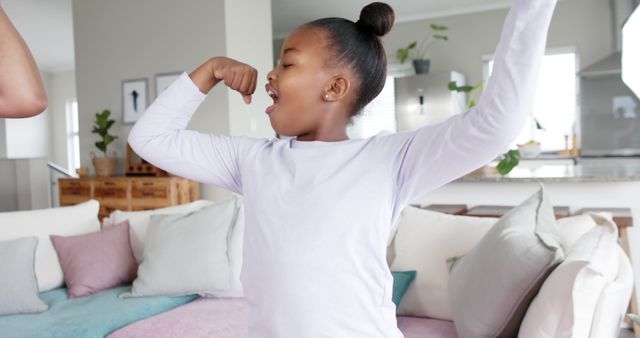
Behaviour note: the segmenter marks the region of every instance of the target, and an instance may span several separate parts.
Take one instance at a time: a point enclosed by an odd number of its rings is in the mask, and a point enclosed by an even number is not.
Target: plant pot
[[[96,176],[114,176],[116,167],[117,159],[115,156],[115,151],[113,157],[100,157],[96,156],[93,152],[90,153],[95,170]]]
[[[415,59],[417,60],[413,60],[413,63],[416,74],[425,74],[429,72],[430,66],[430,59]]]

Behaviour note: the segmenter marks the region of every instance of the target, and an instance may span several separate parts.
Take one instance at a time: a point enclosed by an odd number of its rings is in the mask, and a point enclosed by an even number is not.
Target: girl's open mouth
[[[279,98],[277,93],[270,84],[267,84],[265,87],[268,95],[273,99],[273,105],[269,106],[266,110],[266,113],[269,114],[273,112],[278,102]]]

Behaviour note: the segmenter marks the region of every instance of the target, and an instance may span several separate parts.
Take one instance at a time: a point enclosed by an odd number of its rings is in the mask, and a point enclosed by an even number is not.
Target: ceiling
[[[321,1],[303,0],[272,0],[273,34],[274,38],[282,38],[298,26],[315,19],[326,17],[341,17],[357,21],[361,8],[374,0],[325,0]],[[410,21],[414,20],[446,16],[508,7],[513,0],[387,0],[386,2],[392,6],[396,16],[396,22]]]
[[[74,51],[71,0],[2,0],[2,6],[30,48],[39,67],[44,71],[56,72],[74,69]],[[369,0],[325,0],[321,1],[305,0],[272,0],[273,28],[274,38],[282,38],[296,27],[317,18],[335,16],[356,20],[362,7],[372,1]],[[396,12],[396,22],[400,22],[501,8],[509,5],[512,0],[387,0]]]

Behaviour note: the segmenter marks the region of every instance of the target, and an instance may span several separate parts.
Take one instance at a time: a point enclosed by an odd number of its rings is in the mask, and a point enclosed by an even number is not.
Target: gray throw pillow
[[[520,205],[503,216],[468,254],[454,262],[451,270],[449,282],[449,292],[454,322],[459,338],[515,337],[529,305],[546,278],[561,261],[564,255],[557,238],[555,229],[556,224],[553,210],[542,187],[539,191]]]
[[[240,202],[235,196],[230,200],[216,204],[185,215],[152,215],[144,246],[143,257],[138,269],[137,279],[133,282],[131,291],[120,295],[121,298],[152,296],[173,296],[229,290],[232,284],[231,266],[228,254],[228,242],[238,214]]]
[[[38,237],[26,237],[13,240],[5,241],[0,241],[0,315],[35,313],[44,311],[48,309],[48,305],[39,298],[39,293],[35,269],[35,253],[38,242]]]

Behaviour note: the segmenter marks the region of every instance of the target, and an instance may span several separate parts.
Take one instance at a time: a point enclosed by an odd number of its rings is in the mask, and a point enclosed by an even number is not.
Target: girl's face
[[[266,109],[273,129],[280,135],[289,136],[316,135],[320,129],[334,128],[333,124],[336,120],[330,111],[335,111],[330,105],[336,106],[336,102],[326,100],[325,96],[330,89],[332,80],[338,74],[345,70],[334,66],[330,66],[329,59],[332,55],[328,48],[327,32],[319,28],[303,26],[292,33],[286,40],[282,48],[280,56],[280,63],[267,75],[268,83],[266,87],[267,91],[274,101],[273,105]]]

